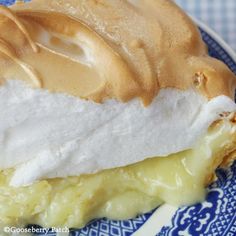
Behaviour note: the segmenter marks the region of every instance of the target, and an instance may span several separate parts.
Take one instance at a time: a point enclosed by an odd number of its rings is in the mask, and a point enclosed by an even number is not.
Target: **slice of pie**
[[[34,0],[28,3],[16,4],[10,8],[0,7],[0,188],[0,226],[25,226],[29,224],[37,224],[46,227],[82,227],[91,219],[103,217],[114,219],[127,219],[151,210],[163,203],[167,203],[178,206],[191,204],[204,200],[206,186],[214,180],[216,168],[221,165],[230,165],[236,157],[236,105],[234,101],[234,93],[236,85],[236,77],[223,63],[208,56],[206,47],[196,26],[172,1],[164,0],[59,0]]]

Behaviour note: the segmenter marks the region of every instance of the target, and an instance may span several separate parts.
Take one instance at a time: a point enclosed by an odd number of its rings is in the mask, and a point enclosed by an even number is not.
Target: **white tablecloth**
[[[205,23],[221,36],[236,52],[236,0],[176,0],[176,3],[182,7],[186,12]]]

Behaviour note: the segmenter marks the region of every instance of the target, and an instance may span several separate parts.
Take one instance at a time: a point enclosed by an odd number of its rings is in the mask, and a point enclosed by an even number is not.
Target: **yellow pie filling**
[[[156,157],[148,159],[136,164],[120,168],[106,170],[96,174],[73,177],[42,180],[29,186],[16,188],[9,186],[9,183],[13,170],[2,170],[0,173],[0,226],[24,226],[30,223],[37,224],[46,227],[82,227],[90,220],[95,218],[104,217],[115,219],[126,219],[134,217],[138,214],[146,212],[156,207],[164,202],[178,206],[188,204],[192,204],[203,200],[205,196],[205,185],[211,182],[215,168],[223,161],[223,158],[234,151],[236,146],[236,126],[230,121],[225,120],[214,123],[209,129],[208,132],[202,140],[198,143],[194,149],[185,151],[165,157]]]

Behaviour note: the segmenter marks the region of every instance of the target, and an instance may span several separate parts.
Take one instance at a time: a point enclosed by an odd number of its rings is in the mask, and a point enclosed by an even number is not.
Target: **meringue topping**
[[[6,79],[15,79],[14,75],[35,87],[40,87],[53,92],[61,92],[83,98],[101,102],[108,98],[114,98],[125,102],[137,97],[141,98],[144,105],[148,105],[162,88],[175,88],[183,90],[194,88],[209,99],[222,94],[233,98],[236,84],[236,79],[232,72],[221,62],[208,56],[206,48],[195,25],[173,2],[164,0],[152,1],[139,0],[135,1],[81,0],[69,0],[65,1],[57,0],[33,0],[32,2],[14,5],[10,10],[1,6],[0,13],[0,77]]]
[[[227,96],[218,96],[209,101],[199,93],[193,90],[181,90],[170,88],[162,89],[149,106],[145,108],[140,106],[140,102],[136,99],[126,103],[122,103],[113,99],[106,100],[103,104],[99,104],[72,96],[60,93],[52,93],[46,90],[31,88],[19,80],[8,80],[0,89],[0,170],[13,168],[14,172],[10,184],[14,186],[28,185],[42,179],[72,176],[78,176],[84,174],[98,173],[102,170],[125,166],[142,161],[150,157],[156,157],[166,159],[170,154],[194,148],[207,132],[210,125],[218,120],[225,119],[227,114],[236,111],[236,104]]]

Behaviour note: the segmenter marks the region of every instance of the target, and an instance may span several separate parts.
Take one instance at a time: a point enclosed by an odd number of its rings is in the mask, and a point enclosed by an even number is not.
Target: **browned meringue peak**
[[[135,97],[141,97],[144,103],[148,105],[161,88],[172,87],[180,89],[187,89],[194,86],[204,95],[210,98],[223,94],[233,98],[236,80],[232,72],[221,62],[207,56],[207,50],[196,27],[192,22],[173,2],[165,0],[132,0],[128,1],[92,0],[34,0],[28,3],[15,5],[11,8],[15,17],[14,21],[2,11],[0,19],[0,34],[1,42],[7,42],[8,48],[12,48],[15,53],[13,58],[1,52],[0,69],[1,77],[22,79],[28,81],[34,81],[37,75],[42,87],[52,91],[63,92],[101,102],[108,97],[114,97],[125,102]],[[27,35],[31,38],[39,48],[39,52],[35,53]],[[27,33],[18,26],[23,24]],[[6,43],[1,43],[1,48],[6,47]]]

